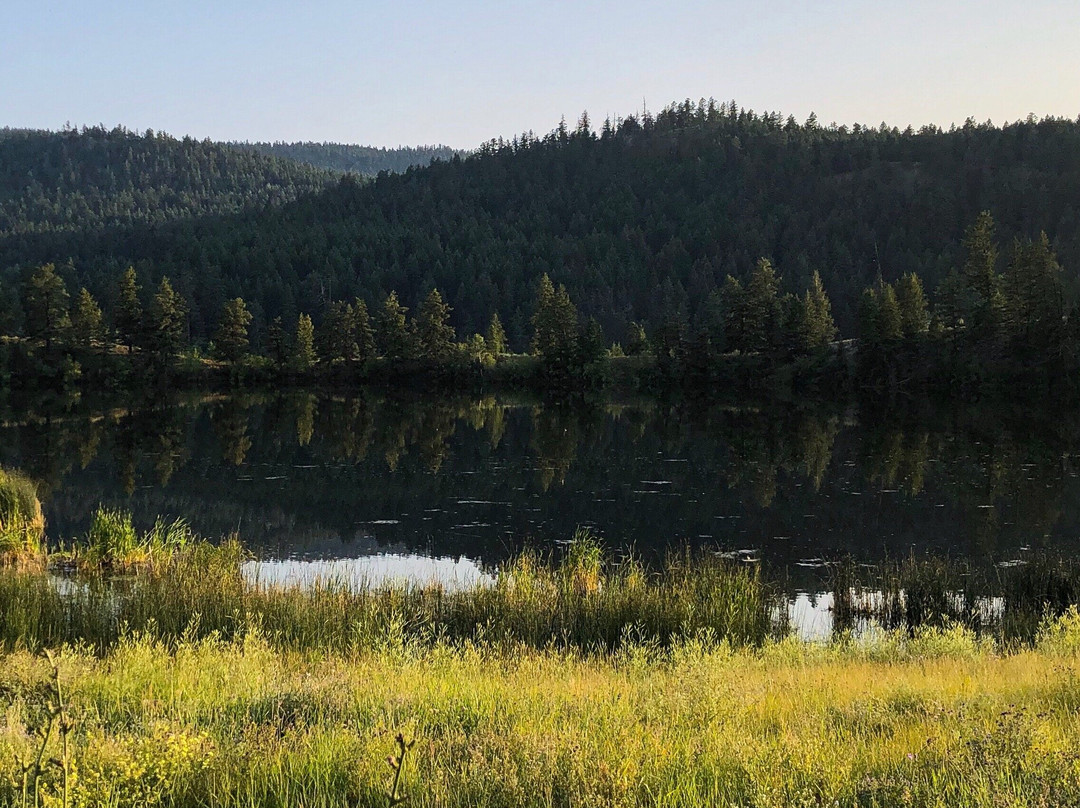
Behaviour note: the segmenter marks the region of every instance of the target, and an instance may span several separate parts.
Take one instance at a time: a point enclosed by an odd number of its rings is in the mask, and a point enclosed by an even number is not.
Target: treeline
[[[1080,124],[1064,119],[1025,120],[1001,127],[970,122],[953,130],[825,125],[813,118],[801,123],[774,113],[757,114],[731,103],[676,103],[656,115],[635,115],[594,126],[587,116],[541,137],[530,134],[486,144],[474,154],[366,182],[349,178],[280,206],[252,207],[228,216],[192,216],[166,224],[0,238],[0,265],[10,286],[29,267],[72,259],[70,282],[104,300],[119,273],[130,265],[151,285],[167,275],[190,303],[189,331],[196,342],[209,340],[225,301],[243,297],[252,315],[252,341],[261,346],[275,317],[292,324],[303,311],[317,319],[335,299],[381,301],[394,289],[403,305],[416,309],[433,287],[452,308],[451,322],[460,334],[482,333],[498,311],[514,351],[528,348],[537,283],[544,274],[565,287],[584,315],[596,318],[611,339],[627,343],[632,322],[655,334],[674,310],[694,324],[705,317],[710,294],[732,276],[745,286],[760,255],[783,270],[780,293],[802,294],[818,271],[842,336],[857,335],[861,292],[880,276],[890,284],[911,272],[933,291],[963,259],[962,232],[984,210],[994,210],[1003,239],[1036,238],[1042,230],[1070,273],[1063,278],[1067,297],[1075,297],[1080,263]],[[29,232],[36,214],[21,225]]]
[[[1042,390],[1073,391],[1080,376],[1080,315],[1067,298],[1063,271],[1045,233],[1034,239],[1016,239],[1002,260],[991,213],[983,212],[965,234],[963,262],[929,296],[919,275],[908,272],[893,284],[881,278],[861,293],[858,340],[840,341],[822,276],[815,272],[802,295],[783,291],[783,280],[769,260],[759,259],[744,282],[731,275],[709,293],[693,321],[684,308],[670,307],[654,329],[632,321],[622,341],[612,342],[598,318],[580,312],[566,287],[543,274],[538,282],[529,319],[531,365],[516,366],[517,380],[567,391],[611,384],[614,359],[641,357],[625,371],[634,387],[679,388],[702,393],[776,385],[779,369],[794,368],[784,383],[829,383],[832,396],[849,387],[874,392],[982,392],[998,387],[1015,392],[1019,379]],[[21,287],[20,316],[0,318],[0,333],[25,337],[26,351],[43,350],[42,367],[79,361],[79,354],[125,355],[158,376],[169,376],[183,355],[196,361],[205,355],[232,366],[293,375],[333,377],[340,381],[424,373],[474,376],[512,353],[500,314],[495,311],[483,332],[460,336],[452,321],[452,308],[437,288],[430,289],[412,317],[395,291],[370,304],[363,298],[331,300],[321,312],[299,314],[295,321],[272,320],[260,345],[251,341],[253,314],[240,296],[224,302],[209,341],[193,338],[189,325],[190,302],[165,277],[152,289],[143,290],[131,266],[115,282],[105,310],[84,286],[72,300],[62,272],[48,263],[30,273]],[[10,326],[19,319],[25,324],[19,334]]]
[[[926,296],[919,276],[908,273],[893,284],[880,280],[862,294],[859,315],[858,378],[862,384],[881,389],[912,392],[935,387],[956,391],[981,392],[997,387],[1011,395],[1036,394],[1049,390],[1074,393],[1080,380],[1080,310],[1066,293],[1065,274],[1044,232],[1034,239],[1014,238],[1003,256],[996,238],[994,218],[984,211],[965,234],[963,263],[940,283],[932,300]]]
[[[351,173],[366,177],[373,177],[382,172],[403,172],[410,168],[426,166],[437,160],[449,160],[456,156],[464,156],[464,152],[444,145],[388,148],[324,142],[254,142],[229,142],[228,146],[241,150],[248,150],[309,165],[316,168],[341,173]]]
[[[451,321],[452,310],[438,289],[431,289],[412,316],[393,291],[371,308],[363,298],[331,301],[316,321],[306,312],[287,324],[280,316],[270,323],[261,346],[251,344],[252,313],[243,297],[225,301],[209,341],[193,340],[189,327],[190,304],[165,276],[152,288],[144,289],[133,266],[124,271],[115,282],[105,307],[84,287],[72,298],[62,270],[47,263],[34,269],[23,282],[19,301],[21,332],[1,327],[23,363],[47,383],[59,374],[72,381],[81,371],[80,360],[126,357],[129,367],[137,367],[144,382],[169,378],[181,364],[209,358],[239,369],[352,381],[367,379],[375,369],[380,377],[422,374],[474,375],[512,358],[506,332],[497,311],[482,332],[461,338]],[[644,359],[631,370],[635,387],[650,383],[655,367],[664,383],[679,379],[689,386],[702,386],[730,354],[747,354],[763,358],[766,365],[827,351],[836,332],[828,297],[816,272],[805,295],[780,294],[780,278],[767,260],[759,260],[745,287],[732,277],[708,298],[707,317],[693,333],[676,312],[651,336],[640,323],[632,323],[626,343],[610,342],[597,318],[582,316],[563,284],[556,286],[546,274],[538,282],[531,318],[530,363],[502,368],[524,384],[540,383],[560,391],[602,386],[611,381],[602,360],[636,356]],[[16,383],[31,384],[34,373],[22,372]],[[5,317],[0,326],[10,326],[17,318]]]

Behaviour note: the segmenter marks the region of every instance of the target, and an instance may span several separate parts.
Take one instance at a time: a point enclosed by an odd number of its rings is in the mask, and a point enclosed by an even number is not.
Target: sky
[[[4,0],[0,4],[0,126],[47,128],[100,123],[224,140],[321,140],[389,146],[440,143],[461,148],[531,130],[544,135],[564,116],[573,123],[585,109],[595,123],[688,98],[733,99],[746,108],[807,117],[813,110],[822,123],[961,124],[969,117],[1000,123],[1034,115],[1080,116],[1080,4],[1074,0],[836,0],[693,1],[582,0],[549,2],[478,0],[368,2],[361,0]]]

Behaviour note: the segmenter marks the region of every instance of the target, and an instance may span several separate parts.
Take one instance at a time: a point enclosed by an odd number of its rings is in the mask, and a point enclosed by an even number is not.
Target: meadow
[[[683,639],[664,649],[651,642],[631,642],[610,653],[474,642],[426,644],[389,633],[382,645],[352,652],[280,650],[254,627],[229,641],[216,636],[165,642],[143,633],[126,635],[104,654],[69,645],[50,660],[24,650],[0,656],[0,804],[95,806],[382,806],[400,804],[423,806],[702,806],[1067,806],[1080,802],[1080,758],[1075,741],[1080,725],[1080,618],[1075,611],[1045,624],[1034,647],[1006,650],[959,627],[881,633],[868,640],[814,645],[787,638],[741,649],[708,636]],[[54,669],[64,701],[59,709]]]

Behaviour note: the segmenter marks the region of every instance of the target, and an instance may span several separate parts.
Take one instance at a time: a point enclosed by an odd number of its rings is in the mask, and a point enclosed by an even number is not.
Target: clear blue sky
[[[365,2],[356,0],[4,0],[0,4],[0,125],[43,127],[104,123],[219,139],[324,140],[391,145],[441,142],[462,148],[530,129],[542,134],[587,108],[595,122],[641,109],[643,97],[654,110],[673,100],[713,96],[759,110],[779,110],[803,120],[812,109],[824,123],[959,124],[969,116],[998,123],[1033,114],[1080,115],[1080,4],[1074,0],[840,0],[836,2],[797,0],[639,2],[607,0],[544,3],[484,0]]]

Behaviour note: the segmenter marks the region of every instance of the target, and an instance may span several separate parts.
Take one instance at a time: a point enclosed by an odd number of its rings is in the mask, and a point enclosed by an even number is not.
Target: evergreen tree
[[[65,337],[70,326],[69,309],[69,296],[64,281],[57,273],[54,264],[45,264],[35,268],[26,281],[23,290],[22,302],[25,318],[25,330],[28,338],[44,340],[46,351],[51,351],[54,342],[60,341]]]
[[[970,294],[970,301],[964,314],[964,319],[977,336],[987,336],[997,328],[1002,306],[1001,293],[1001,279],[997,271],[998,250],[994,240],[995,226],[991,213],[983,210],[965,236],[964,243],[966,258],[960,274],[966,289]]]
[[[627,330],[627,338],[625,351],[628,356],[637,356],[647,353],[649,349],[649,342],[644,328],[640,323],[635,321],[630,323]]]
[[[680,307],[669,306],[655,335],[654,342],[658,369],[667,377],[673,377],[682,371],[688,347],[687,340],[688,325],[685,313]]]
[[[417,335],[421,356],[430,361],[443,361],[452,353],[456,335],[454,329],[449,322],[451,307],[445,303],[438,289],[432,289],[420,306],[417,317]]]
[[[143,311],[139,296],[139,290],[135,269],[129,266],[121,276],[118,284],[117,301],[114,319],[114,324],[119,341],[127,347],[129,351],[138,344],[142,336],[141,331],[143,324]]]
[[[358,358],[358,349],[356,337],[356,323],[352,307],[344,301],[334,301],[330,305],[317,334],[317,347],[320,360],[329,364],[337,360],[352,362]]]
[[[352,329],[355,339],[357,358],[359,362],[365,362],[377,356],[377,349],[370,316],[367,305],[363,299],[357,298],[354,302],[351,312],[353,319]]]
[[[104,338],[102,310],[87,289],[83,287],[80,291],[73,308],[71,316],[72,334],[75,344],[87,349]]]
[[[831,304],[825,290],[819,273],[815,271],[813,275],[810,288],[805,294],[802,304],[802,323],[801,336],[802,346],[809,350],[817,350],[827,347],[836,336],[837,331],[831,312]]]
[[[406,317],[408,309],[401,305],[395,292],[391,291],[386,298],[379,314],[377,334],[382,353],[388,360],[399,361],[412,356],[412,341]]]
[[[532,317],[533,333],[530,346],[533,354],[538,356],[553,355],[556,351],[555,304],[555,288],[549,276],[545,273],[540,280],[537,292],[534,313]]]
[[[576,364],[578,355],[578,314],[565,287],[561,285],[556,289],[546,274],[541,279],[537,295],[536,307],[532,320],[534,331],[532,342],[533,353],[539,356],[548,367],[560,372],[567,372]]]
[[[864,352],[872,349],[881,342],[881,334],[879,326],[879,313],[878,296],[873,288],[865,288],[861,296],[858,311],[859,335],[861,347]]]
[[[929,326],[929,309],[921,281],[918,275],[913,273],[905,273],[896,284],[896,296],[899,310],[902,336],[906,339],[911,340],[920,338],[927,334]]]
[[[227,361],[235,363],[241,359],[247,351],[249,343],[248,329],[252,321],[252,317],[243,299],[238,297],[225,303],[216,334],[214,339],[216,348],[221,357]]]
[[[187,306],[181,295],[174,290],[168,278],[163,276],[147,313],[146,330],[148,347],[154,352],[158,360],[162,365],[166,364],[169,358],[179,352],[183,345],[186,331]]]
[[[896,293],[892,285],[881,283],[877,292],[877,326],[879,339],[885,342],[893,342],[898,340],[903,336],[901,313]]]
[[[309,371],[315,365],[316,357],[314,343],[314,327],[310,316],[302,313],[298,318],[291,363],[294,369],[299,372]]]
[[[746,321],[746,305],[745,292],[740,281],[729,274],[720,290],[721,309],[724,325],[726,346],[732,350],[747,351],[749,342]]]
[[[267,330],[266,344],[269,357],[278,370],[283,370],[288,362],[289,358],[287,338],[282,319],[279,315],[272,320]]]
[[[1003,319],[1010,335],[1018,348],[1038,351],[1047,349],[1060,340],[1065,312],[1062,272],[1045,233],[1041,233],[1037,240],[1014,241],[1003,279]]]
[[[779,279],[770,261],[762,257],[757,263],[749,278],[743,298],[744,302],[744,324],[747,350],[762,351],[775,347],[780,335],[781,315],[781,307],[779,297]]]
[[[595,317],[588,317],[582,329],[579,342],[581,349],[581,358],[583,363],[588,364],[598,361],[603,358],[606,346],[605,339],[601,324]]]
[[[506,334],[499,317],[498,312],[494,312],[491,318],[484,340],[485,348],[487,352],[496,357],[507,352],[507,345]]]

